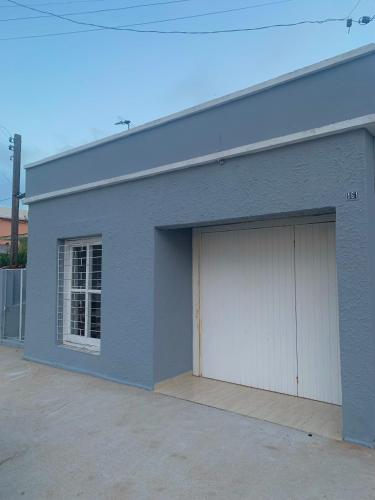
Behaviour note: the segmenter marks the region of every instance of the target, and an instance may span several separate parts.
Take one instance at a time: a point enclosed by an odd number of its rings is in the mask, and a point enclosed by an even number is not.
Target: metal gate
[[[26,289],[26,269],[2,269],[0,272],[0,303],[1,309],[0,340],[7,342],[15,342],[19,343],[24,341],[25,321]]]

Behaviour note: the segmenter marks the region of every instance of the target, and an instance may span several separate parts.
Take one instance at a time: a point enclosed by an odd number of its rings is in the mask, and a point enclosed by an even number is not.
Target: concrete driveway
[[[303,499],[358,500],[375,498],[375,451],[305,434],[273,424],[79,374],[72,373],[24,361],[20,350],[0,347],[0,498],[6,500],[19,499],[124,499],[128,500],[207,499],[256,499],[299,500]]]

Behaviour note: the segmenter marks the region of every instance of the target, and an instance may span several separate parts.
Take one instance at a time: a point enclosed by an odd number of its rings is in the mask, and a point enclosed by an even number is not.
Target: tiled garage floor
[[[161,383],[156,388],[156,392],[178,398],[237,413],[243,415],[260,419],[301,430],[310,433],[341,440],[341,407],[329,404],[252,388],[200,377],[195,377],[190,372]]]

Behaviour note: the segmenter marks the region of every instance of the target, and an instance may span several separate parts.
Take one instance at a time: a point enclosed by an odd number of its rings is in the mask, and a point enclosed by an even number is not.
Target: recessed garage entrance
[[[335,248],[335,223],[331,216],[322,218],[285,220],[250,224],[240,224],[196,229],[194,236],[194,296],[195,306],[194,359],[194,375],[340,405],[341,400],[337,286]]]

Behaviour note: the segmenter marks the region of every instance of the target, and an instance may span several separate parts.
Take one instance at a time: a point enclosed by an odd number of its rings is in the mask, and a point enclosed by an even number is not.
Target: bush
[[[27,237],[23,237],[19,239],[18,253],[17,266],[15,267],[22,268],[26,267],[27,261]],[[10,264],[10,257],[9,253],[5,253],[7,254],[0,254],[0,268],[7,268],[11,267]]]
[[[27,261],[27,239],[28,238],[24,237],[19,239],[18,256],[18,267],[26,267]]]
[[[10,265],[10,261],[9,254],[0,254],[0,268],[4,267],[8,267]]]

